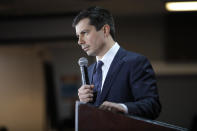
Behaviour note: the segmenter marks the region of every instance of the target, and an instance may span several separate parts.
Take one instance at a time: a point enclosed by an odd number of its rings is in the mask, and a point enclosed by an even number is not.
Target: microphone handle
[[[81,73],[82,85],[89,85],[90,84],[88,76],[87,67],[85,66],[80,66]],[[90,105],[94,104],[95,100],[96,102],[97,92],[93,92],[93,101],[92,102],[88,102],[88,104],[92,104]]]
[[[88,76],[87,67],[86,66],[80,66],[81,73],[82,85],[89,85],[89,83],[90,85]]]

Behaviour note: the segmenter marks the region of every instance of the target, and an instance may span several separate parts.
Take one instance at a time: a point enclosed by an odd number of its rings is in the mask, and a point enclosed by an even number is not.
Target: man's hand
[[[116,103],[105,101],[102,105],[101,104],[99,108],[105,110],[111,111],[117,113],[126,113],[126,112],[125,108],[121,105]]]
[[[78,93],[79,99],[81,102],[85,102],[85,103],[93,101],[93,91],[94,85],[83,85],[78,89]]]

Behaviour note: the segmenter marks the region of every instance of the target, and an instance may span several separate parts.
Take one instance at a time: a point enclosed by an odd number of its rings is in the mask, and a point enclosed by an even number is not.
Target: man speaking
[[[86,84],[81,86],[78,91],[78,95],[81,102],[91,103],[101,109],[108,110],[114,112],[119,112],[127,114],[146,118],[153,119],[157,118],[161,110],[154,71],[153,70],[151,64],[145,56],[132,52],[127,51],[121,47],[115,40],[115,30],[114,21],[112,16],[109,11],[100,7],[91,7],[80,12],[75,18],[73,22],[73,27],[75,28],[78,39],[78,43],[88,56],[96,56],[96,62],[88,67],[88,75],[90,84],[88,85]]]

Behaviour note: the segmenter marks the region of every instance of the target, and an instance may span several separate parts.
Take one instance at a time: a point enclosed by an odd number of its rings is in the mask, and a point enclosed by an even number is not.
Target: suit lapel
[[[111,65],[107,74],[107,76],[104,83],[102,91],[99,102],[101,104],[104,100],[108,93],[110,89],[114,79],[117,75],[124,61],[123,62],[123,58],[126,54],[126,51],[122,48],[120,48],[111,64]]]
[[[95,71],[96,62],[92,64],[89,68],[88,74],[89,78],[90,84],[92,84],[94,71]]]

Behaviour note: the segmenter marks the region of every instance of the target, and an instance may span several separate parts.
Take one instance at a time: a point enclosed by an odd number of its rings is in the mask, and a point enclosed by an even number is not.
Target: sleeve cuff
[[[126,113],[127,115],[128,113],[128,109],[126,105],[121,103],[118,105],[120,105],[125,109]]]

